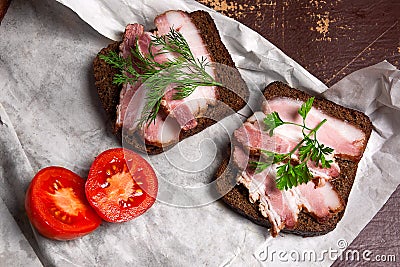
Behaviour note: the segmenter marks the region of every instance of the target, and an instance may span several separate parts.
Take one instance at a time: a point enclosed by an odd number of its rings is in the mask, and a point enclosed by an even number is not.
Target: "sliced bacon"
[[[177,119],[183,130],[189,130],[197,126],[197,122],[196,117],[201,115],[207,109],[209,105],[214,105],[217,99],[215,87],[197,87],[191,95],[183,99],[178,100],[173,99],[174,91],[171,91],[164,96],[161,104],[166,112]],[[202,39],[198,30],[191,20],[188,13],[181,11],[168,11],[156,17],[154,21],[158,31],[158,35],[165,35],[173,28],[181,33],[187,42],[195,58],[200,59],[205,58],[208,62],[212,62],[211,58]],[[211,68],[206,69],[210,75],[215,78],[214,70]]]
[[[248,164],[249,158],[249,153],[239,145],[235,145],[233,149],[233,156],[234,162],[240,171],[241,170],[245,170]]]
[[[250,194],[253,200],[259,200],[261,204],[261,212],[264,212],[269,215],[271,223],[280,229],[286,226],[286,227],[290,228],[294,227],[297,220],[297,215],[299,211],[292,194],[290,191],[282,191],[276,188],[275,179],[275,173],[270,168],[260,173],[256,174],[247,171],[245,175],[252,176],[252,182],[250,188]]]
[[[131,131],[137,128],[138,119],[139,121],[145,98],[145,92],[146,88],[139,89],[142,85],[141,81],[139,81],[134,84],[127,83],[123,85],[120,95],[120,102],[117,108],[117,115],[116,126],[121,127],[122,125]],[[165,121],[165,117],[161,114],[156,117],[155,122],[145,127],[141,130],[141,135],[145,138],[146,143],[153,144],[160,146],[169,144],[178,141],[179,129],[176,128],[176,122],[171,120]],[[139,24],[129,24],[126,28],[124,33],[123,40],[120,46],[120,55],[126,58],[131,58],[133,62],[133,66],[136,66],[135,61],[137,60],[131,53],[131,49],[137,47],[142,56],[149,56],[149,47],[152,36],[152,34],[148,32],[144,32],[143,26]],[[159,53],[159,49],[153,45],[150,50],[155,56],[154,60],[159,63],[164,63],[173,55],[166,53]],[[140,68],[136,67],[136,72],[141,72]]]
[[[207,109],[209,105],[214,105],[217,99],[215,87],[197,87],[191,95],[186,98],[179,100],[174,99],[174,95],[176,91],[173,84],[171,84],[162,99],[160,113],[153,124],[143,128],[141,133],[148,144],[153,144],[160,146],[176,141],[180,130],[190,130],[197,126],[197,122],[196,117],[201,116]],[[139,24],[130,24],[126,27],[120,49],[120,55],[126,58],[132,58],[136,71],[140,72],[141,70],[135,63],[136,59],[132,56],[131,49],[136,49],[144,56],[148,56],[150,43],[155,34],[159,36],[165,35],[169,32],[171,27],[182,34],[187,42],[194,56],[199,59],[204,58],[212,62],[205,45],[196,27],[191,20],[187,12],[180,11],[169,11],[155,18],[155,24],[158,30],[153,33],[145,32],[143,26]],[[123,125],[131,130],[136,128],[142,105],[132,100],[137,92],[141,85],[140,81],[133,85],[129,84],[124,84],[120,94],[120,102],[117,108],[117,118],[116,125],[118,129]],[[154,60],[158,63],[162,64],[178,55],[171,53],[160,53],[159,47],[152,46],[150,50],[155,57]],[[168,130],[163,135],[160,131],[163,129],[173,129],[178,131],[174,134]],[[166,122],[165,117],[168,115],[175,119],[175,122]],[[214,68],[207,67],[207,72],[214,77]],[[128,109],[128,104],[135,102],[133,106]],[[178,130],[176,127],[176,123],[181,126]],[[142,99],[142,96],[137,99]]]
[[[245,153],[239,150],[243,150],[247,152],[247,162],[250,154],[260,154],[260,149],[282,154],[290,152],[297,145],[300,140],[295,140],[285,139],[278,135],[269,136],[269,134],[260,127],[257,122],[251,123],[246,121],[242,126],[234,132],[234,139],[236,143],[240,144],[240,149],[235,147],[236,155],[234,152],[234,161],[240,169],[244,169],[243,166],[246,166],[244,156],[238,153]],[[339,176],[340,170],[338,165],[333,158],[326,158],[333,160],[330,168],[322,168],[322,166],[316,166],[314,162],[309,162],[308,166],[313,176],[317,178],[329,179]],[[297,153],[292,156],[292,160],[297,161],[298,159]],[[322,180],[320,184],[324,184]]]
[[[255,123],[245,122],[241,128],[237,129],[234,133],[234,138],[246,148],[255,154],[259,153],[258,151],[262,149],[281,154],[290,152],[297,144],[296,140],[284,140],[281,136],[277,135],[269,136],[268,132],[266,131],[256,122]]]
[[[302,119],[297,112],[303,102],[287,98],[278,98],[269,101],[269,110],[264,104],[263,113],[257,112],[251,117],[238,129],[233,133],[233,141],[234,147],[233,158],[239,170],[238,183],[242,183],[249,191],[249,197],[251,202],[259,201],[259,207],[262,214],[269,219],[272,226],[271,232],[274,237],[283,228],[293,228],[296,224],[299,212],[303,209],[320,221],[324,221],[344,208],[343,201],[330,182],[331,179],[340,176],[340,168],[333,156],[349,159],[357,159],[361,157],[365,144],[365,136],[363,132],[349,123],[341,121],[325,114],[319,110],[312,108],[307,117],[306,125],[311,128],[316,127],[322,120],[327,119],[326,123],[318,130],[317,137],[319,142],[334,149],[334,155],[327,156],[326,160],[332,160],[331,168],[322,168],[321,164],[317,165],[311,161],[306,164],[315,179],[287,190],[280,191],[276,187],[276,169],[281,163],[274,164],[260,173],[255,173],[253,169],[248,166],[249,158],[254,154],[258,155],[262,149],[277,153],[288,153],[304,138],[300,127],[291,125],[284,125],[276,128],[271,138],[262,121],[266,114],[276,110],[282,120],[302,124]],[[298,162],[298,154],[294,154],[290,160]]]
[[[314,177],[319,179],[318,184],[319,185],[323,185],[325,180],[330,180],[330,179],[338,177],[340,174],[340,168],[338,164],[334,159],[332,156],[327,156],[326,159],[328,160],[332,160],[331,167],[329,168],[324,168],[321,166],[321,162],[317,167],[315,163],[316,162],[310,161],[307,162],[307,166],[313,176]]]
[[[183,130],[189,130],[197,126],[197,121],[192,112],[189,105],[186,105],[188,101],[183,99],[177,100],[173,99],[176,92],[175,88],[171,88],[167,90],[161,101],[161,106],[163,106],[165,111],[173,117],[175,117],[177,121],[181,126]]]
[[[336,191],[332,186],[330,182],[326,181],[324,185],[319,187],[315,185],[313,181],[310,181],[306,184],[302,184],[294,188],[293,191],[295,191],[299,198],[298,203],[310,213],[314,215],[318,220],[322,221],[326,219],[331,217],[331,213],[337,212],[343,209],[343,206],[341,198],[338,195]]]
[[[136,45],[141,55],[145,56],[149,55],[149,49],[150,43],[154,35],[149,32],[145,32],[143,25],[135,23],[136,24],[128,24],[125,29],[125,30],[120,47],[120,55],[125,58],[131,58],[134,63],[136,59],[131,55],[131,49],[135,49]],[[152,46],[151,49],[152,54],[155,55],[154,60],[159,63],[164,63],[175,55],[168,53],[159,53],[160,49],[155,46]],[[136,64],[134,64],[133,63],[134,68]],[[140,71],[139,69],[136,70]]]
[[[276,169],[277,165],[273,164],[271,167],[266,169],[260,173],[255,173],[251,169],[247,169],[240,174],[238,178],[238,183],[242,183],[249,191],[249,200],[253,203],[259,200],[259,205],[260,211],[264,217],[268,218],[272,226],[271,233],[274,237],[284,228],[292,229],[296,225],[300,211],[304,209],[319,220],[323,221],[331,217],[333,213],[343,210],[343,202],[340,197],[330,183],[326,182],[320,187],[315,186],[314,182],[310,180],[307,184],[303,184],[288,190],[278,190],[275,183],[276,177]]]
[[[124,58],[130,58],[134,60],[131,53],[131,48],[136,45],[136,40],[141,39],[144,34],[144,27],[139,24],[130,24],[126,26],[122,41],[119,48],[120,50],[120,55]],[[123,84],[122,89],[120,93],[120,100],[117,106],[117,111],[116,127],[119,128],[124,124],[124,120],[127,109],[130,102],[132,98],[135,94],[138,88],[140,87],[141,83],[139,80],[137,83],[133,85],[129,83]],[[127,124],[130,129],[132,126]]]
[[[171,10],[159,15],[155,18],[154,22],[157,28],[157,34],[160,36],[165,35],[169,33],[171,28],[173,28],[177,31],[181,33],[187,42],[189,46],[191,51],[195,57],[201,59],[201,57],[206,57],[211,63],[211,59],[206,48],[206,45],[201,37],[200,33],[195,25],[192,21],[188,13],[183,11],[179,11]]]
[[[142,135],[145,139],[146,143],[149,144],[161,147],[177,142],[179,139],[180,126],[174,119],[170,118],[164,118],[161,114],[157,114],[155,121],[143,127]]]
[[[349,123],[327,115],[320,110],[312,107],[306,119],[306,125],[310,128],[316,127],[325,117],[327,120],[317,132],[317,138],[321,143],[334,149],[334,154],[346,159],[359,160],[362,156],[363,151],[366,145],[367,140],[364,132]],[[266,114],[276,111],[282,120],[302,124],[302,118],[297,112],[303,102],[291,98],[279,97],[268,101],[264,107],[263,112]],[[301,140],[302,138],[301,128],[291,125],[283,125],[275,129],[275,135],[282,135],[294,139]]]
[[[124,126],[129,129],[132,130],[136,128],[138,116],[140,112],[139,105],[130,102],[135,101],[134,96],[141,85],[139,81],[133,85],[129,83],[124,84],[120,93],[120,102],[117,108],[117,112],[116,127],[120,127]]]
[[[155,36],[153,33],[148,32],[144,32],[142,36],[140,37],[138,41],[138,45],[140,53],[144,56],[148,56],[151,50],[151,52],[154,57],[154,61],[161,64],[166,62],[171,59],[177,57],[177,54],[168,52],[166,51],[161,51],[162,47],[152,45],[150,51],[149,50],[150,45],[151,41]]]
[[[136,40],[140,38],[144,33],[144,27],[141,25],[136,23],[134,24],[128,24],[125,29],[121,44],[120,45],[120,54],[123,58],[127,58],[132,57],[131,52],[131,48],[133,48],[136,44]]]

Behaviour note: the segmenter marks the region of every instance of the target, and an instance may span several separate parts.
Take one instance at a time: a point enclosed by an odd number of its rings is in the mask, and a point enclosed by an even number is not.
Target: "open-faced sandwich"
[[[371,122],[367,116],[358,111],[343,107],[325,99],[317,99],[301,91],[292,88],[280,82],[274,82],[266,87],[263,94],[265,98],[260,111],[256,112],[239,128],[234,133],[232,138],[231,161],[228,157],[220,167],[217,173],[217,189],[221,193],[223,201],[236,211],[256,223],[270,228],[274,237],[281,231],[293,233],[305,236],[311,236],[324,234],[334,229],[344,213],[349,195],[356,175],[358,164],[365,150],[372,128]]]
[[[116,134],[123,137],[123,143],[150,154],[157,154],[181,140],[199,132],[223,118],[243,108],[248,97],[248,91],[228,51],[222,42],[213,20],[207,12],[197,11],[190,13],[182,11],[168,11],[155,18],[154,23],[157,30],[145,31],[141,24],[128,24],[121,41],[113,43],[101,50],[94,61],[95,82],[102,105],[113,122],[113,129]]]
[[[265,100],[257,111],[233,133],[230,154],[222,163],[217,173],[217,189],[226,203],[236,211],[258,224],[271,228],[271,234],[275,237],[280,231],[294,233],[304,236],[321,235],[333,230],[343,215],[356,174],[358,165],[366,147],[372,128],[369,118],[360,112],[340,106],[324,99],[318,99],[279,82],[274,82],[264,89]],[[202,10],[190,13],[180,11],[168,11],[154,18],[155,30],[145,31],[141,24],[129,24],[126,28],[121,41],[113,43],[100,51],[94,62],[95,83],[103,106],[112,121],[114,132],[121,137],[124,144],[150,154],[158,154],[185,138],[191,136],[244,107],[249,95],[247,88],[228,52],[221,40],[217,29],[210,15]]]

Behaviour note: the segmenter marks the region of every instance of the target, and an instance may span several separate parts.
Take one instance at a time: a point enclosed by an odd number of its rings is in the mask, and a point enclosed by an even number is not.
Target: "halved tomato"
[[[91,207],[87,201],[85,195],[85,180],[71,171],[65,168],[52,166],[43,169],[38,172],[33,179],[26,193],[25,206],[28,217],[33,225],[43,236],[54,239],[61,240],[68,240],[77,238],[87,234],[95,230],[100,224],[102,220]]]
[[[139,216],[149,209],[154,203],[157,195],[158,187],[158,181],[155,172],[149,163],[139,155],[132,151],[121,148],[115,148],[103,152],[97,157],[91,166],[85,188],[86,195],[89,202],[99,215],[105,220],[109,222],[124,222]]]

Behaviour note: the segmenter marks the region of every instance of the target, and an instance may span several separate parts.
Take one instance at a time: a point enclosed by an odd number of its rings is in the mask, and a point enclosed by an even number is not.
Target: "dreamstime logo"
[[[251,81],[242,75],[234,68],[216,63],[207,67],[213,69],[218,80],[225,88],[217,93],[224,99],[229,99],[234,95],[242,100],[233,103],[241,102],[246,104],[245,114],[240,115],[225,102],[211,97],[207,98],[209,88],[199,88],[200,93],[195,93],[184,99],[172,103],[177,106],[172,108],[175,112],[168,110],[168,102],[164,99],[158,99],[162,104],[160,109],[164,115],[156,117],[155,122],[142,128],[138,127],[138,122],[149,98],[148,92],[152,90],[146,82],[137,88],[129,104],[124,112],[122,139],[124,148],[143,151],[148,151],[144,156],[153,167],[157,174],[159,185],[157,200],[170,205],[182,207],[194,207],[208,204],[220,198],[232,189],[236,183],[236,178],[231,175],[224,175],[226,168],[218,177],[228,177],[229,181],[224,182],[224,187],[218,187],[218,179],[213,179],[222,161],[230,155],[229,162],[232,161],[232,146],[228,147],[234,130],[242,125],[245,118],[253,114],[263,96],[261,92],[253,92],[251,98],[247,86],[257,87]],[[190,116],[188,108],[199,115],[198,123],[208,126],[207,129],[195,135],[192,131],[188,139],[178,142],[185,134],[181,129],[181,125],[186,125]],[[172,73],[177,73],[174,69],[166,69],[157,74],[162,79]],[[173,93],[174,87],[167,87],[160,95],[166,95]],[[211,108],[202,110],[206,101]],[[182,120],[178,121],[177,117],[182,115]],[[165,153],[152,153],[161,151]],[[181,104],[183,108],[179,109]]]
[[[360,250],[354,249],[347,249],[349,243],[344,239],[339,239],[336,244],[335,248],[329,247],[331,248],[316,251],[312,249],[300,251],[296,249],[286,250],[274,250],[267,246],[264,247],[254,254],[258,260],[262,262],[323,262],[327,260],[334,261],[338,260],[342,261],[361,262],[359,261],[378,262],[396,262],[396,254],[375,254],[369,249]]]

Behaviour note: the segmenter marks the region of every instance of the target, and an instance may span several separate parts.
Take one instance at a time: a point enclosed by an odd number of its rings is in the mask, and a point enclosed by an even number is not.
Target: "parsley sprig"
[[[143,83],[146,87],[146,101],[139,120],[139,126],[149,124],[155,120],[161,104],[161,100],[167,87],[172,85],[176,91],[173,97],[175,99],[182,99],[188,97],[199,86],[222,86],[222,84],[217,82],[211,75],[207,73],[206,68],[209,64],[206,58],[197,59],[191,51],[187,42],[181,33],[171,28],[167,35],[159,36],[152,36],[148,49],[148,53],[144,56],[139,49],[138,40],[136,39],[136,45],[131,50],[132,57],[124,58],[112,50],[108,55],[100,55],[100,58],[121,72],[114,76],[113,83],[119,85],[126,83],[134,84],[139,81]],[[165,62],[160,63],[156,61],[156,57],[168,53],[171,55]],[[153,52],[154,46],[158,52]]]
[[[263,119],[266,126],[266,130],[269,131],[269,135],[272,136],[276,128],[282,125],[289,124],[298,126],[302,128],[303,139],[289,152],[285,154],[280,154],[264,150],[260,151],[266,156],[267,160],[260,162],[254,161],[250,162],[251,166],[255,167],[257,172],[261,172],[273,164],[278,164],[276,184],[277,188],[281,190],[286,190],[309,181],[314,178],[307,165],[307,162],[313,161],[317,167],[319,164],[324,168],[329,168],[332,161],[327,159],[326,156],[332,153],[333,149],[322,144],[317,139],[317,132],[320,128],[327,120],[325,119],[312,129],[306,126],[305,121],[314,101],[314,97],[310,97],[307,101],[303,103],[298,112],[302,119],[303,124],[283,121],[277,112],[273,112],[269,114]],[[298,151],[298,163],[296,166],[292,161],[292,156],[295,155],[296,151]]]

